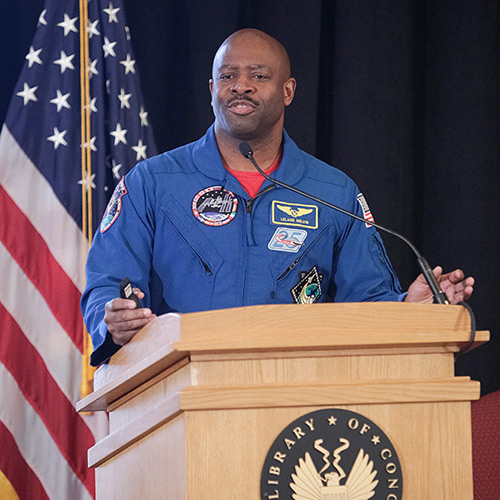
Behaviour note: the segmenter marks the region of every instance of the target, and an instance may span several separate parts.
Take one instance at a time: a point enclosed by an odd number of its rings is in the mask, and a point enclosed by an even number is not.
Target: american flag
[[[85,235],[81,226],[91,220],[82,214],[82,190],[92,193],[92,230],[96,228],[117,182],[139,160],[156,153],[153,137],[139,87],[139,78],[121,0],[88,0],[88,21],[80,23],[80,6],[78,0],[48,0],[38,22],[36,33],[11,101],[0,139],[0,334],[0,470],[21,499],[51,499],[72,500],[94,498],[94,474],[87,467],[87,451],[106,429],[101,415],[78,415],[74,408],[80,394],[83,329],[79,301],[84,284]],[[90,140],[82,143],[80,103],[80,25],[87,28],[89,52],[87,70],[89,77]],[[90,152],[92,171],[82,177],[82,146]]]

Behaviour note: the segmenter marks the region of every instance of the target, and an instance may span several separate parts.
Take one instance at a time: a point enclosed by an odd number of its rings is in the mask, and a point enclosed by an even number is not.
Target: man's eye
[[[220,75],[219,79],[222,80],[228,80],[232,78],[232,75],[226,74],[224,75]]]
[[[267,75],[259,74],[255,74],[254,77],[255,78],[258,80],[264,80],[268,78]]]

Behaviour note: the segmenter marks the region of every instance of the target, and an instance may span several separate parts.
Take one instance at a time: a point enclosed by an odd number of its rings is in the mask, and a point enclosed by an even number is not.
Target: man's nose
[[[237,94],[249,94],[253,93],[255,89],[254,87],[248,79],[243,77],[239,77],[239,78],[234,80],[233,84],[230,89],[232,93]]]

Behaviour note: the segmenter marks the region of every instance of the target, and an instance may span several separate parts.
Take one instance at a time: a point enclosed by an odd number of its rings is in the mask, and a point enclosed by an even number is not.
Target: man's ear
[[[295,93],[296,85],[296,81],[294,78],[290,78],[284,83],[283,87],[284,95],[284,100],[285,106],[286,106],[290,105],[293,100]]]
[[[210,78],[209,81],[209,88],[211,95],[213,91],[213,86],[214,82],[212,78]]]

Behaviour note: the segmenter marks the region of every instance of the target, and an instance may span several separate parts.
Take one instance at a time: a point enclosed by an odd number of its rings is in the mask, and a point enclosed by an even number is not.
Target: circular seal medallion
[[[360,414],[347,410],[334,408],[315,411],[298,418],[284,429],[273,443],[266,457],[261,476],[261,500],[281,499],[306,500],[366,500],[370,499],[401,500],[403,491],[403,481],[400,462],[394,447],[383,431],[372,421]]]
[[[234,219],[237,210],[238,202],[237,197],[231,192],[225,189],[221,186],[213,186],[202,190],[195,195],[192,202],[192,209],[193,213],[198,220],[204,224],[211,226],[221,226],[227,224]]]

